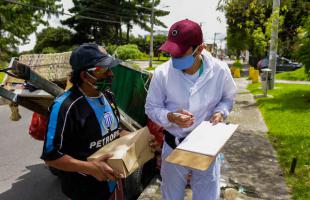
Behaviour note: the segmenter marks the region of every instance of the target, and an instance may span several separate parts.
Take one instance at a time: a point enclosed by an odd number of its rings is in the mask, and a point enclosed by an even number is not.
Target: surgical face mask
[[[185,56],[180,58],[172,58],[172,63],[174,68],[180,70],[184,70],[189,68],[194,64],[195,58],[193,55],[187,55],[189,56]]]
[[[94,81],[95,79],[95,83],[93,84],[89,82],[87,83],[90,85],[95,89],[98,91],[103,92],[109,89],[111,89],[112,85],[112,78],[114,77],[110,76],[109,76],[105,78],[97,78],[93,76],[87,72],[86,72],[90,78],[91,77]]]
[[[194,56],[195,53],[198,48],[198,46],[191,55],[189,55],[179,58],[172,58],[172,63],[174,68],[180,70],[184,70],[190,68],[194,63],[196,58]]]

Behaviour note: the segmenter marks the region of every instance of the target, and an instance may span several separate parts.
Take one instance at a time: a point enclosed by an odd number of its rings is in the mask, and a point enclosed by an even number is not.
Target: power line
[[[122,22],[117,21],[101,19],[87,16],[79,15],[75,15],[67,13],[61,11],[57,11],[48,9],[42,7],[29,4],[18,2],[17,2],[14,0],[0,0],[1,1],[8,2],[6,3],[11,3],[23,6],[34,8],[45,11],[49,13],[65,15],[78,18],[87,19],[92,20],[105,22],[112,23],[118,23],[120,24]]]
[[[120,8],[119,6],[107,3],[103,4],[100,4],[100,7],[105,7],[110,9],[114,9],[113,11],[109,10],[109,12],[103,11],[99,9],[87,8],[83,6],[81,6],[81,4],[77,6],[77,5],[74,6],[91,11],[108,15],[113,15],[117,16],[122,17],[136,16],[136,14],[131,14],[132,10],[128,9],[126,9],[122,8],[121,10],[118,8]],[[138,6],[132,7],[136,9],[142,9],[140,8],[150,11],[153,9],[151,7]],[[159,9],[154,9],[156,11],[162,11]],[[143,14],[147,14],[151,15],[151,13],[145,13]],[[122,11],[123,12],[117,12],[117,10]],[[128,14],[123,14],[124,12]]]
[[[109,12],[103,11],[99,9],[87,8],[82,6],[78,6],[82,9],[83,9],[96,12],[99,13],[105,14],[108,15],[114,15],[116,16],[129,18],[130,17],[136,16],[136,14],[131,14],[132,12],[132,10],[128,9],[124,9],[122,8],[119,13],[115,10],[109,10]],[[105,5],[100,5],[107,8],[120,8],[118,7],[113,7],[115,6],[110,7]],[[135,9],[140,8],[142,8],[142,7],[134,7]],[[143,13],[145,14],[149,14],[150,16],[150,13]],[[144,8],[145,8],[144,6],[143,9]]]
[[[83,7],[79,7],[86,10],[87,11],[95,12],[100,14],[104,14],[110,16],[114,16],[122,18],[126,18],[131,19],[135,16],[137,15],[124,15],[114,14],[117,12],[111,12],[113,13],[109,12],[105,12],[98,10],[87,8]]]

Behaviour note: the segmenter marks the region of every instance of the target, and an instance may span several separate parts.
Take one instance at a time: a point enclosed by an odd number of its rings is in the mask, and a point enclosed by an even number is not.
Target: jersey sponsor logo
[[[92,141],[89,146],[89,150],[90,149],[96,148],[96,149],[100,148],[116,139],[119,137],[119,130],[118,130],[116,131],[115,131],[107,135],[101,139],[97,141]]]
[[[104,112],[103,121],[104,125],[105,123],[105,127],[110,128],[112,124],[113,120],[113,114],[110,112],[106,112],[105,114]]]

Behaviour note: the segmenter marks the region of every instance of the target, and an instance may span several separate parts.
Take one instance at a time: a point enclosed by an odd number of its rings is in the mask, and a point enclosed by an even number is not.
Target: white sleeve
[[[154,73],[148,89],[148,93],[146,98],[145,111],[145,112],[151,120],[164,127],[164,128],[168,127],[172,125],[167,118],[167,115],[170,111],[166,109],[165,105],[166,95],[166,90],[164,86],[164,81],[162,75],[163,74],[160,74],[155,71]]]
[[[222,96],[221,100],[217,105],[213,113],[220,112],[224,114],[224,118],[226,118],[229,114],[232,109],[236,94],[237,87],[233,79],[227,64],[225,64],[225,72],[224,87]]]

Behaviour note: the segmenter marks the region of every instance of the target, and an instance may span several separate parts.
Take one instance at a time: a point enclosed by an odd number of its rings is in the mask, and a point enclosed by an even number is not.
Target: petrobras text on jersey
[[[113,132],[109,134],[108,134],[101,139],[97,141],[92,141],[89,146],[89,149],[95,148],[97,148],[95,149],[100,148],[116,139],[120,136],[119,130]]]

